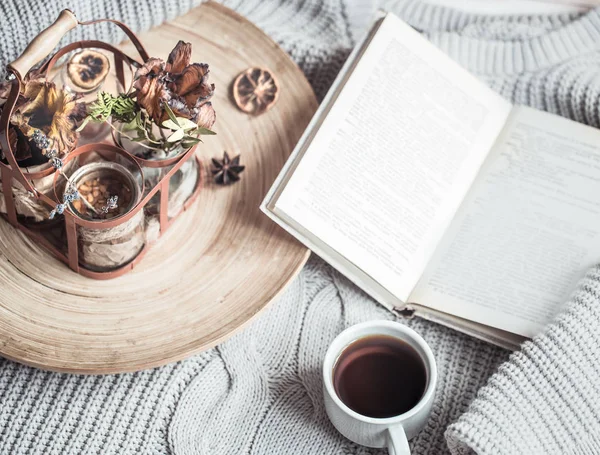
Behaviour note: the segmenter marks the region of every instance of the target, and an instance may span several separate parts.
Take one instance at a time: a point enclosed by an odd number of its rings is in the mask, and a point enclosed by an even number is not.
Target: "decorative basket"
[[[203,172],[201,163],[195,156],[196,145],[167,161],[160,163],[146,160],[133,155],[119,145],[117,141],[92,142],[75,148],[64,160],[63,171],[89,191],[82,197],[102,197],[102,190],[111,185],[120,188],[124,204],[121,210],[108,219],[91,219],[82,207],[71,201],[64,203],[62,215],[51,222],[31,223],[31,218],[23,215],[21,208],[24,203],[47,209],[48,213],[62,203],[65,190],[58,171],[51,167],[40,169],[25,169],[19,166],[9,139],[10,120],[22,88],[25,75],[37,64],[48,56],[66,33],[79,25],[89,25],[100,22],[110,22],[121,28],[132,42],[139,54],[139,60],[131,57],[109,44],[94,40],[76,42],[63,47],[46,61],[37,71],[47,77],[62,56],[79,49],[101,49],[114,57],[116,79],[121,86],[125,86],[125,67],[136,68],[149,59],[149,55],[135,34],[125,24],[108,19],[80,23],[71,11],[65,9],[55,22],[36,37],[18,59],[8,65],[8,78],[11,82],[10,93],[0,115],[0,146],[6,161],[0,161],[1,192],[0,205],[3,209],[2,217],[12,225],[32,238],[79,274],[96,279],[107,279],[119,276],[133,269],[142,258],[150,246],[196,198],[202,188]]]

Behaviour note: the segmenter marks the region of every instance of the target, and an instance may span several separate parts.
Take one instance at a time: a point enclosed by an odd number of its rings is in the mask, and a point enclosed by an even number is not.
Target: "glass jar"
[[[80,198],[69,203],[70,210],[79,218],[97,223],[97,227],[81,226],[77,226],[79,261],[80,265],[93,271],[104,272],[120,268],[133,260],[141,251],[145,245],[144,214],[141,209],[128,218],[129,213],[136,208],[141,197],[141,188],[138,178],[128,169],[119,163],[106,161],[96,161],[82,166],[71,175],[70,180],[79,193]],[[116,204],[109,203],[116,196]]]

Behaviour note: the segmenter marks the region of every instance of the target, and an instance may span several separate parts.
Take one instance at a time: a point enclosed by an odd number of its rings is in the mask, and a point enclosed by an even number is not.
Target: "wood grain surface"
[[[211,80],[217,86],[213,101],[217,112],[216,136],[206,137],[198,152],[204,164],[226,150],[232,155],[241,153],[245,169],[240,182],[228,187],[207,183],[196,202],[150,251],[134,272],[113,280],[99,281],[82,278],[0,219],[0,352],[2,356],[40,368],[77,373],[112,373],[139,370],[179,360],[218,344],[240,329],[269,304],[297,274],[310,253],[259,211],[259,205],[318,106],[313,92],[300,70],[278,46],[253,25],[237,14],[217,4],[207,3],[174,20],[140,36],[152,56],[165,58],[180,38],[193,44],[192,61],[210,63]],[[281,88],[279,100],[269,112],[257,117],[247,115],[238,110],[231,99],[231,83],[238,74],[250,66],[261,66],[271,69],[277,77]],[[123,49],[135,56],[131,45],[124,43]]]

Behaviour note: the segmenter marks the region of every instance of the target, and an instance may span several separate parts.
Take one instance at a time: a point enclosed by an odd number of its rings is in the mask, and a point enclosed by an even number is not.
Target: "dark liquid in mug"
[[[362,415],[375,418],[385,418],[400,415],[412,409],[420,400],[424,393],[427,381],[426,368],[420,356],[411,345],[394,337],[383,335],[374,335],[361,338],[346,347],[339,357],[334,368],[333,377],[334,388],[339,398],[352,410]]]

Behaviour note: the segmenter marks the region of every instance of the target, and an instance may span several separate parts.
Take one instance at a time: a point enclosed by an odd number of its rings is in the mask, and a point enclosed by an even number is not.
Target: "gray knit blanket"
[[[133,374],[98,376],[78,376],[41,371],[0,358],[0,454],[172,454],[176,455],[299,454],[381,454],[385,452],[356,446],[337,433],[327,419],[322,402],[320,366],[329,342],[347,326],[370,319],[394,317],[318,258],[313,257],[284,295],[243,332],[214,349],[182,362]],[[600,267],[588,273],[555,321],[538,337],[513,354],[421,319],[400,320],[420,332],[432,347],[438,363],[440,379],[433,411],[425,430],[410,443],[414,454],[600,454]],[[319,97],[323,96],[349,52],[379,6],[391,10],[422,32],[444,51],[512,102],[534,106],[596,127],[600,126],[598,96],[600,92],[600,9],[583,15],[508,17],[482,17],[408,0],[378,4],[376,0],[232,0],[224,3],[249,18],[275,39],[303,69]],[[68,6],[82,19],[118,18],[140,31],[182,14],[195,5],[192,0],[70,0],[1,0],[0,5],[0,55],[2,67],[25,47],[35,34]],[[101,23],[93,28],[79,28],[68,40],[95,37],[117,43],[122,37],[113,28]]]

